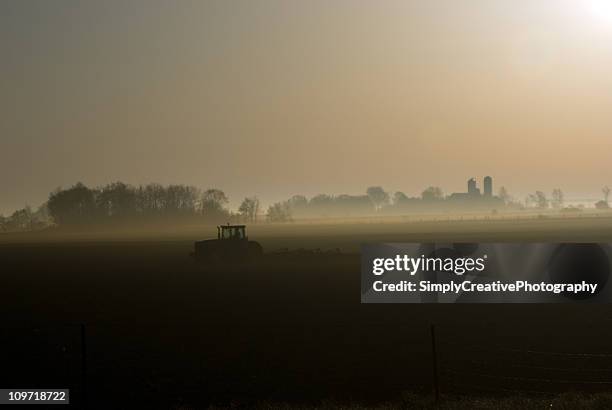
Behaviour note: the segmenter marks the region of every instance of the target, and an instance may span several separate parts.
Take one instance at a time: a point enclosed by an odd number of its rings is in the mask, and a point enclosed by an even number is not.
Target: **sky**
[[[258,195],[264,204],[299,194],[360,194],[371,184],[416,196],[429,185],[441,186],[446,193],[464,191],[468,177],[494,176],[495,189],[502,185],[519,198],[536,190],[563,189],[567,197],[599,197],[601,187],[612,182],[612,1],[604,0],[387,0],[383,2],[359,0],[266,0],[176,1],[142,0],[66,1],[2,0],[0,6],[0,214],[28,205],[39,206],[52,190],[81,182],[92,187],[119,180],[132,184],[179,183],[225,190],[235,208],[244,196]]]

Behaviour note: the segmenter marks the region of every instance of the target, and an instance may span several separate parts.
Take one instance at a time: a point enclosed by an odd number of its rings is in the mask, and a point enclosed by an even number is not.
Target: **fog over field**
[[[86,409],[145,408],[149,409],[302,408],[541,409],[612,408],[612,247],[612,166],[612,3],[608,0],[307,0],[151,0],[45,1],[1,0],[0,5],[0,362],[0,403],[5,389],[70,389],[71,406]],[[365,298],[377,283],[393,292],[411,291],[403,271],[390,265],[379,275],[368,268],[368,257],[382,265],[399,260],[398,249],[414,250],[413,260],[436,260],[442,268],[408,272],[429,287],[407,299]],[[543,293],[549,287],[568,290],[544,299],[501,294],[459,295],[459,280],[474,286],[533,280]],[[568,291],[584,283],[592,292]],[[451,281],[449,295],[437,295]],[[482,270],[471,269],[474,257]]]
[[[246,226],[249,238],[260,242],[267,252],[285,248],[292,249],[302,248],[331,250],[337,248],[344,252],[357,253],[362,243],[375,242],[603,242],[609,242],[612,229],[612,217],[595,215],[576,217],[540,217],[536,215],[492,218],[488,215],[464,216],[440,216],[401,218],[355,218],[351,219],[298,222],[283,224],[254,224]],[[175,226],[171,224],[154,224],[137,227],[60,230],[0,235],[0,243],[23,243],[121,241],[139,242],[160,241],[186,242],[190,249],[192,241],[217,237],[217,231],[214,225],[199,224]]]

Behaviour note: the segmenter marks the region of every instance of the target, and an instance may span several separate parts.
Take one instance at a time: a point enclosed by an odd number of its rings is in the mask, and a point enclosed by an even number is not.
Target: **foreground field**
[[[363,242],[515,240],[610,241],[612,222],[604,218],[535,221],[528,226],[512,221],[411,222],[399,223],[291,225],[264,225],[251,227],[250,238],[260,240],[266,250],[303,248],[342,249],[338,255],[267,257],[255,266],[211,269],[197,265],[189,256],[193,240],[208,236],[209,228],[196,227],[173,231],[154,231],[91,233],[52,233],[3,237],[0,249],[2,280],[2,368],[0,385],[8,387],[71,387],[75,403],[86,393],[89,408],[124,408],[135,405],[157,408],[183,408],[271,403],[313,405],[326,400],[364,405],[401,402],[402,397],[433,397],[431,325],[435,325],[440,385],[443,397],[537,397],[550,397],[570,390],[591,393],[612,391],[612,309],[607,305],[360,305],[359,244]]]
[[[420,395],[406,394],[400,399],[393,402],[367,406],[354,403],[342,403],[331,401],[325,401],[316,405],[297,405],[293,403],[258,403],[252,408],[259,409],[278,409],[287,410],[291,409],[304,410],[321,410],[342,409],[353,410],[370,409],[374,410],[407,409],[426,410],[430,409],[445,410],[464,410],[468,409],[491,410],[513,410],[517,409],[530,410],[540,410],[546,408],[552,408],[564,410],[607,409],[612,408],[612,394],[591,394],[587,395],[576,393],[568,393],[555,396],[535,398],[531,397],[508,397],[500,398],[482,397],[478,398],[468,397],[445,397],[438,402]],[[216,409],[216,405],[210,409]]]

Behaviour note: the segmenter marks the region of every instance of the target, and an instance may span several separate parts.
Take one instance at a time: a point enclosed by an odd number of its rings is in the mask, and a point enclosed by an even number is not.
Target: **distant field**
[[[193,240],[214,236],[215,228],[201,226],[143,230],[2,235],[0,243],[2,320],[0,359],[4,370],[0,383],[3,387],[71,385],[76,401],[81,391],[80,323],[87,324],[87,383],[91,408],[112,408],[118,401],[157,408],[260,403],[293,403],[312,404],[331,399],[367,404],[395,401],[407,394],[432,395],[432,365],[430,324],[436,324],[442,392],[466,397],[555,394],[573,390],[584,392],[612,392],[612,305],[361,305],[358,246],[364,242],[409,241],[606,241],[612,240],[612,217],[521,220],[403,221],[394,218],[383,221],[330,223],[301,223],[249,226],[250,238],[261,242],[266,250],[307,248],[342,249],[342,255],[268,257],[255,266],[213,269],[197,265],[189,256]]]
[[[458,215],[431,215],[403,217],[356,218],[301,221],[282,224],[252,224],[247,227],[250,239],[259,241],[268,252],[283,248],[309,248],[340,249],[345,252],[357,252],[362,242],[417,242],[434,241],[457,242],[481,241],[485,242],[542,241],[575,242],[606,242],[612,240],[612,214],[601,214],[590,212],[579,216],[552,214],[508,214],[492,216],[488,214]],[[166,225],[105,229],[96,228],[77,230],[52,230],[35,233],[0,234],[0,243],[28,243],[103,241],[191,241],[216,237],[215,226],[199,225],[178,226]]]

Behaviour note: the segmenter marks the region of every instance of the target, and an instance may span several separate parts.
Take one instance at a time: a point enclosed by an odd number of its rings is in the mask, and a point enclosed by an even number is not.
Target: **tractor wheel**
[[[249,241],[248,244],[248,257],[250,261],[254,261],[258,260],[262,257],[263,253],[263,249],[261,245],[257,242],[253,241]]]
[[[221,257],[218,251],[216,250],[210,250],[205,253],[197,256],[196,257],[197,262],[204,265],[214,266],[220,263],[221,259]]]

